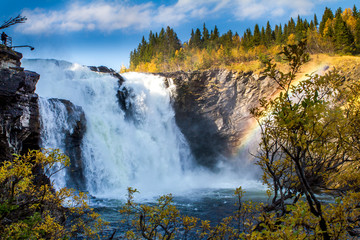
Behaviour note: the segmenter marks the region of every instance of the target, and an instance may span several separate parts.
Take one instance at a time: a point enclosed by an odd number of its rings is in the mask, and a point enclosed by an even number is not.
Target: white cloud
[[[130,5],[102,2],[94,2],[86,4],[74,3],[69,5],[65,10],[48,10],[42,9],[24,10],[22,14],[28,18],[27,24],[18,25],[17,29],[22,32],[28,34],[49,33],[60,32],[58,33],[68,32],[72,32],[84,30],[95,30],[107,32],[131,27],[139,29],[149,27],[153,19],[153,4],[151,3],[129,6]]]
[[[129,1],[102,1],[82,2],[76,2],[68,5],[65,9],[57,10],[36,9],[30,10],[25,10],[21,13],[28,18],[27,24],[17,26],[17,30],[27,34],[31,34],[48,33],[46,34],[73,32],[84,30],[110,32],[117,30],[129,28],[142,29],[159,26],[170,25],[174,26],[190,20],[196,18],[200,19],[205,17],[227,7],[230,0],[178,0],[174,5],[163,5],[156,7],[154,3],[150,2],[142,4],[130,4]]]
[[[310,14],[313,10],[315,6],[314,1],[310,0],[270,0],[236,0],[232,3],[234,4],[234,9],[233,13],[236,18],[240,20],[249,19],[257,19],[261,17],[278,17],[283,16],[286,14],[293,17],[300,15],[304,16]]]
[[[27,34],[31,34],[48,33],[46,34],[84,31],[95,31],[110,32],[118,30],[131,28],[141,30],[167,25],[174,26],[189,22],[195,19],[203,19],[210,18],[215,14],[219,14],[223,13],[228,14],[227,18],[234,18],[238,20],[257,19],[270,16],[275,17],[279,17],[289,13],[294,17],[299,14],[303,16],[312,12],[315,5],[312,0],[235,0],[178,0],[175,4],[156,6],[153,2],[149,2],[142,4],[131,4],[130,1],[112,1],[106,0],[98,1],[94,0],[91,2],[86,1],[80,2],[70,3],[63,9],[59,10],[37,9],[23,11],[22,15],[26,16],[28,20],[26,24],[18,25],[17,30]]]

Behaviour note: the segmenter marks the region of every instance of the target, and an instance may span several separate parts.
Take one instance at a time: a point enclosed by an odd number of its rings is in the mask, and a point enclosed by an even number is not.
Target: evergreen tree
[[[336,10],[335,14],[335,18],[341,17],[342,13],[343,12],[341,7],[340,7]]]
[[[224,45],[223,46],[223,47],[228,48],[232,47],[233,34],[231,30],[229,30],[229,31],[220,37],[220,44]]]
[[[297,23],[295,28],[296,38],[299,42],[300,41],[304,38],[305,32],[305,27],[303,21],[298,14]]]
[[[347,52],[351,51],[351,47],[354,41],[354,38],[349,28],[345,22],[342,18],[340,11],[342,11],[340,7],[337,11],[335,21],[334,31],[335,37],[335,46],[338,51],[343,51]]]
[[[333,13],[330,9],[326,7],[319,26],[319,32],[323,35],[324,35],[324,31],[326,23],[328,20],[328,19],[332,20],[334,17]]]
[[[315,25],[312,19],[309,26],[310,30],[313,30],[311,31],[315,30]]]
[[[288,37],[290,34],[288,30],[288,28],[287,24],[285,24],[283,30],[284,39]]]
[[[181,47],[181,43],[173,29],[168,26],[166,30],[165,37],[164,45],[160,47],[164,50],[161,52],[163,52],[166,58],[170,58],[174,56],[176,50],[179,50]]]
[[[265,37],[266,39],[265,34],[265,30],[263,26],[261,29],[261,33],[260,36],[261,34],[260,41],[261,46],[262,45],[266,45],[265,41],[266,41]]]
[[[158,37],[160,41],[163,39],[164,39],[165,33],[165,32],[164,28],[162,28],[159,34],[159,37]]]
[[[208,30],[205,25],[205,22],[203,25],[203,33],[202,31],[203,41],[204,47],[207,47],[208,42],[210,39],[210,35]]]
[[[201,48],[202,46],[202,37],[201,32],[199,28],[198,27],[195,31],[194,37],[191,42],[191,46],[195,48]]]
[[[247,28],[245,32],[244,33],[243,37],[241,41],[242,46],[246,48],[247,49],[251,47],[252,47],[252,33],[250,28]]]
[[[302,30],[306,32],[307,30],[310,26],[309,22],[308,22],[306,18],[303,22],[303,27],[304,29]]]
[[[316,14],[314,14],[314,16],[313,23],[315,28],[317,28],[318,24],[319,24],[318,21]]]
[[[267,46],[270,46],[272,44],[273,38],[272,31],[269,21],[268,21],[266,26],[265,35],[265,42]]]
[[[355,18],[359,18],[359,13],[354,3],[353,10],[353,15]]]
[[[220,36],[217,26],[215,25],[214,29],[211,33],[210,39],[213,41],[216,41],[214,42],[218,41],[218,40]]]
[[[355,30],[354,37],[355,39],[355,43],[357,48],[360,49],[360,19],[359,17],[356,21]]]
[[[282,24],[281,26],[281,23],[280,26],[276,25],[275,28],[275,38],[276,44],[282,44],[283,40]]]
[[[296,25],[294,20],[293,19],[292,17],[288,23],[288,35],[293,34],[295,34],[296,30]]]
[[[194,34],[194,29],[192,29],[190,38],[188,43],[190,48],[191,46],[192,48],[192,43],[194,38],[195,32]]]
[[[252,41],[254,45],[255,46],[256,46],[260,45],[261,41],[261,35],[260,31],[259,26],[257,23],[254,28],[254,32]]]

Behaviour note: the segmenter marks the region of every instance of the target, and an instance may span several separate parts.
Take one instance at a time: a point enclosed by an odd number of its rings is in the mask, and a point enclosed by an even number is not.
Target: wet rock
[[[85,114],[82,108],[73,104],[73,103],[67,100],[63,99],[52,98],[48,100],[54,110],[57,105],[61,104],[65,107],[66,111],[66,124],[62,124],[67,127],[61,129],[61,134],[63,135],[65,151],[64,153],[70,158],[70,165],[68,169],[67,169],[69,181],[67,185],[74,188],[79,189],[85,189],[85,180],[83,164],[83,158],[81,149],[81,145],[84,135],[86,131],[86,119]]]
[[[199,163],[206,166],[214,167],[220,158],[229,157],[236,153],[239,146],[244,140],[244,137],[254,123],[254,119],[250,116],[249,109],[258,105],[259,101],[262,97],[270,97],[277,90],[277,86],[274,82],[267,78],[258,76],[250,72],[244,73],[225,70],[209,70],[205,71],[163,73],[159,74],[167,78],[172,78],[177,88],[174,101],[174,105],[176,121],[181,130],[189,142],[193,153]]]
[[[95,72],[109,74],[118,79],[119,82],[119,86],[121,86],[124,81],[123,77],[117,72],[114,70],[105,66],[98,66],[100,67],[93,66],[89,66],[89,69]]]

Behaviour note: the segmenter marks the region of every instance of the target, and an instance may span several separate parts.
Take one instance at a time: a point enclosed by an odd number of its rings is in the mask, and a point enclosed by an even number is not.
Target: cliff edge
[[[36,84],[39,80],[39,76],[36,72],[25,71],[21,66],[21,62],[22,54],[11,50],[11,49],[0,46],[0,162],[6,160],[12,159],[12,154],[21,154],[26,152],[30,149],[39,149],[40,133],[39,111],[37,102],[38,96],[35,92]]]

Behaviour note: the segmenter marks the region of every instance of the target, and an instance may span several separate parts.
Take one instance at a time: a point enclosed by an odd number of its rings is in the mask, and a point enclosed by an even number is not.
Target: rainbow
[[[258,138],[260,129],[258,124],[256,120],[252,118],[250,122],[247,127],[247,130],[244,135],[240,138],[239,139],[239,144],[237,149],[237,153],[245,148],[247,148]],[[294,81],[292,85],[294,86],[298,85],[301,81],[308,79],[307,75],[317,74],[322,75],[328,70],[329,63],[321,63],[321,64],[314,66],[312,66],[304,67],[303,71],[299,77]],[[282,92],[280,89],[273,94],[268,98],[273,99],[279,96],[280,92]]]

